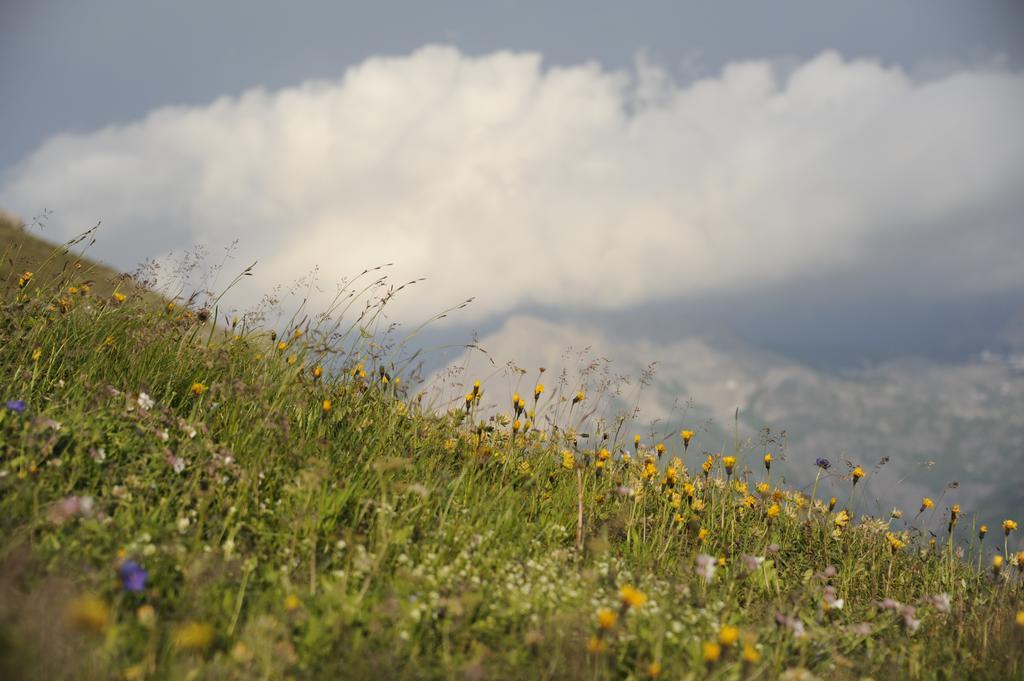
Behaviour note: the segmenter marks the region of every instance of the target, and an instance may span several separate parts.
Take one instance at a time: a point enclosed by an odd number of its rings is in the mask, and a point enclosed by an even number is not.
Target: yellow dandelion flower
[[[287,357],[286,361],[288,365],[293,365],[295,364],[297,360],[296,356],[292,355],[291,355]]]
[[[856,466],[851,473],[853,484],[856,485],[859,480],[865,476],[865,473],[861,466]]]
[[[325,399],[322,403],[322,411],[325,413],[330,412],[333,407],[332,401],[329,399]]]
[[[706,540],[710,533],[707,528],[701,527],[698,532],[697,538],[699,542],[703,542]]]
[[[763,462],[765,466],[766,470],[770,470],[771,465],[773,458],[771,453],[766,453],[763,458]]]
[[[570,450],[563,450],[562,455],[562,467],[568,470],[572,470],[575,466],[575,458],[573,454]]]
[[[206,385],[201,382],[194,382],[191,387],[190,390],[192,394],[198,396],[203,394],[208,389]]]
[[[24,271],[22,275],[20,275],[18,282],[18,287],[21,289],[25,288],[35,274],[31,271]]]
[[[756,487],[757,492],[762,495],[767,495],[770,490],[770,485],[766,482],[760,482]]]
[[[730,625],[726,625],[721,628],[719,635],[719,642],[724,646],[729,647],[733,645],[738,641],[740,632],[737,627]]]
[[[208,624],[191,621],[182,625],[175,631],[174,638],[174,646],[180,650],[201,651],[207,649],[212,644],[214,637],[214,629]]]
[[[634,435],[633,444],[634,442],[634,449],[639,448],[639,446],[641,442],[641,437],[638,433],[637,435]]]
[[[681,437],[684,444],[684,448],[688,448],[688,446],[694,434],[693,430],[681,430]]]
[[[517,432],[521,429],[522,425],[520,421],[518,419],[514,421],[512,425],[512,429],[513,433]]]
[[[80,292],[79,291],[78,287],[74,286],[69,286],[67,290],[67,292],[71,295],[76,295]]]
[[[835,497],[831,497],[829,501],[828,508],[829,512],[833,511],[837,503],[837,499]]]
[[[932,499],[928,497],[924,497],[921,503],[921,507],[919,512],[923,512],[927,509],[930,509],[934,507],[934,503]]]
[[[886,537],[889,543],[891,549],[894,553],[900,550],[905,547],[905,542],[896,535],[890,532],[886,532]]]
[[[538,400],[540,396],[544,393],[545,389],[543,384],[538,383],[535,387],[534,394],[535,400]]]
[[[647,596],[641,591],[630,585],[624,585],[619,592],[620,598],[627,607],[634,608],[641,608],[647,601]]]
[[[615,626],[617,619],[617,613],[609,608],[602,608],[597,611],[597,623],[599,628],[606,631],[611,629]]]
[[[721,656],[721,646],[715,642],[706,642],[703,646],[703,656],[706,663],[712,664],[718,661]]]
[[[1003,556],[998,554],[993,556],[992,563],[992,569],[994,573],[998,574],[1002,567],[1004,562]]]
[[[1020,610],[1016,615],[1015,622],[1018,627],[1024,628],[1024,610]]]
[[[296,328],[293,333],[293,337],[297,339],[301,337],[304,333],[302,329],[298,328]]]
[[[321,378],[323,374],[323,369],[321,365],[316,365],[312,370],[312,374],[315,379]]]
[[[780,514],[781,510],[779,504],[772,504],[766,511],[767,516],[769,519],[773,519],[777,518]]]
[[[1004,520],[1002,525],[1003,527],[1004,533],[1007,537],[1011,532],[1016,530],[1018,526],[1017,522],[1013,520],[1008,519]]]
[[[284,607],[287,611],[292,612],[296,611],[300,608],[301,604],[299,597],[295,594],[288,594],[284,601]]]
[[[756,507],[758,502],[756,497],[750,495],[744,496],[743,505],[746,507],[752,509]]]
[[[988,529],[987,525],[981,525],[979,529],[979,541],[982,541],[986,535],[988,531]]]
[[[41,348],[36,347],[32,352],[31,357],[33,362],[37,362],[41,358],[42,354]]]
[[[846,509],[842,509],[841,511],[836,514],[834,521],[835,525],[839,528],[845,528],[848,524],[850,520],[850,514]]]
[[[702,464],[702,468],[705,476],[709,474],[714,464],[714,456],[709,455]]]
[[[706,505],[704,501],[700,499],[694,499],[691,504],[691,508],[695,513],[699,513],[704,510]]]
[[[656,452],[659,457],[663,455],[664,454],[666,450],[666,446],[662,443],[658,443],[655,447]]]
[[[581,390],[577,392],[573,399],[573,404],[581,402],[585,400],[585,392]]]
[[[725,456],[722,460],[724,466],[727,474],[731,476],[734,467],[736,463],[736,457],[732,456]]]
[[[721,567],[725,567],[727,563],[727,560],[725,556],[719,556],[716,561],[718,566]]]
[[[117,291],[115,291],[112,296],[114,300],[118,303],[123,303],[126,299],[126,295]]]

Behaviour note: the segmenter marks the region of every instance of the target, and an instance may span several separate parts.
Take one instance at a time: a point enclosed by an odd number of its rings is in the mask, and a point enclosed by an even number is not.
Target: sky
[[[250,304],[275,283],[287,283],[317,267],[325,302],[336,279],[385,262],[396,282],[428,278],[390,307],[396,318],[412,324],[472,296],[475,303],[442,323],[449,336],[497,328],[514,313],[597,323],[612,333],[664,340],[696,331],[733,334],[805,361],[839,365],[906,354],[958,360],[1006,340],[1024,300],[1024,134],[1024,10],[1017,2],[929,2],[503,3],[267,3],[7,2],[0,7],[0,130],[0,206],[27,218],[48,209],[48,235],[64,239],[102,221],[95,255],[124,269],[197,243],[218,249],[237,240],[237,268],[258,259],[257,276],[236,292],[238,305]]]

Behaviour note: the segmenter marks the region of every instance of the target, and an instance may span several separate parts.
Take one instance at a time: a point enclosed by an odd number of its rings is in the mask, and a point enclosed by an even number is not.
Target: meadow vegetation
[[[389,289],[375,302],[361,303],[355,281],[325,314],[296,317],[272,330],[253,317],[219,319],[213,300],[162,297],[68,252],[36,257],[10,241],[1,270],[0,371],[4,377],[0,435],[0,678],[93,679],[403,678],[474,679],[1024,679],[1024,554],[1011,554],[1004,540],[1017,529],[1013,519],[958,543],[953,530],[970,519],[932,502],[879,518],[857,513],[858,484],[871,468],[809,458],[821,478],[841,482],[839,498],[783,485],[768,444],[740,441],[727,452],[705,449],[699,424],[680,424],[663,440],[635,435],[629,415],[601,414],[587,388],[542,373],[518,374],[518,394],[485,395],[472,376],[443,403],[430,399],[372,331]]]

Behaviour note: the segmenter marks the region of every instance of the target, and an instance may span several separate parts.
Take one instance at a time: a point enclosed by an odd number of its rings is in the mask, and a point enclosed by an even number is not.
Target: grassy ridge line
[[[477,425],[472,390],[464,408],[442,415],[420,409],[396,375],[385,381],[354,339],[330,340],[356,344],[343,370],[315,375],[326,339],[319,328],[285,329],[275,341],[257,329],[222,344],[209,344],[190,311],[151,305],[141,292],[120,300],[82,289],[73,267],[19,285],[14,267],[0,314],[0,370],[9,378],[0,428],[0,673],[5,678],[720,678],[1018,678],[1023,672],[1020,571],[1007,560],[998,573],[955,555],[954,545],[918,546],[877,518],[852,519],[839,500],[837,507],[776,486],[757,455],[751,467],[700,451],[699,439],[660,455],[653,443],[611,442],[587,449],[579,441],[603,442],[599,423],[579,423],[573,396],[541,397],[518,417]],[[562,427],[545,433],[531,426],[546,413]],[[647,463],[675,452],[681,458],[663,471]]]

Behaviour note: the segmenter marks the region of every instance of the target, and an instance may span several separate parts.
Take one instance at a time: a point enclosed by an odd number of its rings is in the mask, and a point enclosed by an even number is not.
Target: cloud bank
[[[539,54],[502,52],[471,58],[450,47],[430,46],[404,57],[367,59],[336,81],[318,81],[279,91],[253,90],[199,107],[164,107],[135,122],[81,135],[57,135],[9,172],[0,185],[0,204],[25,216],[52,209],[65,237],[103,220],[98,255],[122,267],[194,244],[220,245],[240,239],[239,261],[259,258],[258,279],[239,294],[244,305],[272,282],[287,281],[317,266],[328,281],[389,261],[398,280],[426,275],[430,281],[397,305],[401,316],[436,311],[472,295],[479,299],[462,320],[529,307],[622,309],[643,301],[687,299],[806,284],[834,294],[854,286],[882,296],[893,289],[930,299],[1023,290],[1024,140],[1024,74],[986,69],[961,70],[924,82],[870,60],[848,60],[830,51],[785,71],[769,60],[729,64],[718,76],[680,85],[662,68],[641,62],[631,71],[608,71],[593,63],[546,69]]]

